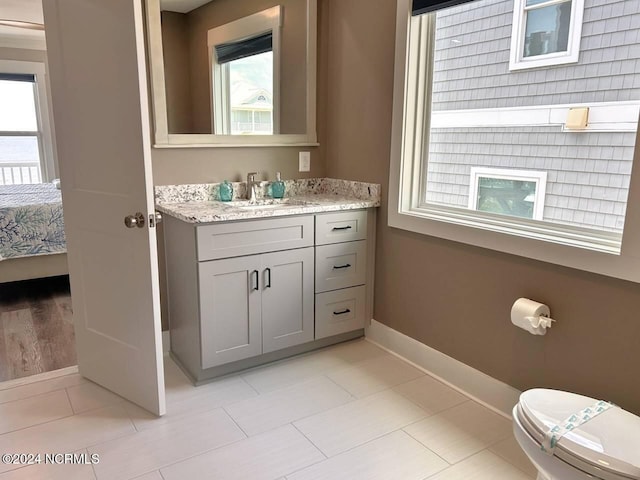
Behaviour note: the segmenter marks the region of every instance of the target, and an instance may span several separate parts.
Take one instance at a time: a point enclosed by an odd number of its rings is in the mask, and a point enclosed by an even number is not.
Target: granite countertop
[[[250,204],[246,199],[246,184],[242,182],[233,183],[234,198],[232,202],[217,201],[219,184],[207,184],[164,186],[156,186],[156,208],[163,213],[193,224],[207,223],[326,212],[377,207],[380,205],[380,185],[360,182],[323,178],[315,179],[285,180],[285,199],[272,199],[269,195],[271,182],[260,182],[257,188],[257,204]]]

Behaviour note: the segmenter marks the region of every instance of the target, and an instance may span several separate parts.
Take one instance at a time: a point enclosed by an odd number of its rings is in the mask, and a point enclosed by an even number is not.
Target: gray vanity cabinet
[[[332,344],[362,336],[367,312],[371,268],[373,251],[369,247],[368,216],[374,217],[374,211],[359,210],[326,214],[304,215],[204,224],[191,224],[167,215],[164,222],[165,257],[167,262],[168,296],[172,357],[196,382]]]

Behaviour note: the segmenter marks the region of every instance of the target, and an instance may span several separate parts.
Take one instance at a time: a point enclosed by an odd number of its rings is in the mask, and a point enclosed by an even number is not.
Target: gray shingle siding
[[[484,0],[469,3],[439,12],[437,18],[432,107],[435,111],[594,102],[626,101],[640,99],[640,0],[585,0],[583,25],[579,63],[515,71],[509,71],[509,61],[514,0]]]
[[[614,231],[620,231],[623,226],[635,141],[635,133],[571,133],[559,131],[557,126],[544,127],[522,127],[431,129],[430,152],[427,176],[427,201],[446,205],[467,207],[470,190],[470,171],[472,166],[546,171],[548,176],[543,220]]]

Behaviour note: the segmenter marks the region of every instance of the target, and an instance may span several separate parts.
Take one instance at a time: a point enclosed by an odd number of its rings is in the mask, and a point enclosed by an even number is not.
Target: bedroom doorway
[[[61,193],[53,181],[57,174],[54,157],[51,110],[48,95],[44,30],[23,29],[15,25],[2,33],[11,36],[15,48],[4,49],[0,55],[0,382],[19,379],[76,365],[76,349],[71,314],[71,309]],[[15,20],[30,20],[30,26],[43,24],[40,1],[30,0],[4,12]],[[27,49],[26,42],[34,48]]]
[[[72,315],[71,299],[68,276],[58,276],[0,284],[0,382],[19,379],[76,365],[76,349]]]

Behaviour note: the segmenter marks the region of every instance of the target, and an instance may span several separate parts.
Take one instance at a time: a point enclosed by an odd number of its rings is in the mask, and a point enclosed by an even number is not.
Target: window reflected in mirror
[[[233,61],[228,63],[230,81],[229,98],[231,115],[230,132],[215,132],[218,133],[230,133],[235,135],[252,134],[274,134],[273,121],[273,52],[269,51]]]
[[[212,121],[215,134],[250,135],[267,135],[279,133],[279,77],[273,74],[279,71],[280,60],[281,7],[277,6],[226,24],[208,31],[208,45],[211,59],[213,116]]]

